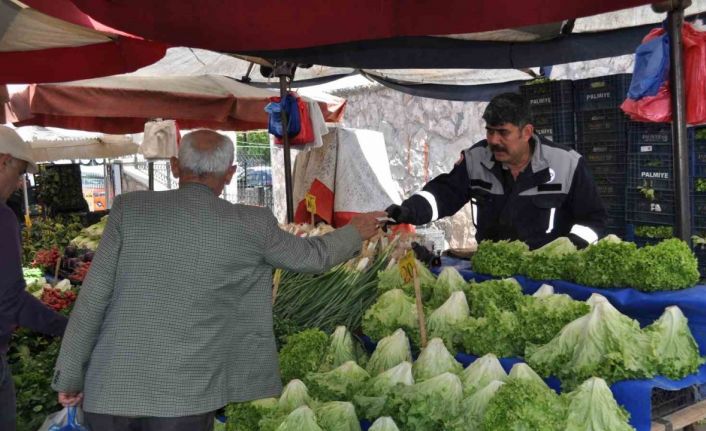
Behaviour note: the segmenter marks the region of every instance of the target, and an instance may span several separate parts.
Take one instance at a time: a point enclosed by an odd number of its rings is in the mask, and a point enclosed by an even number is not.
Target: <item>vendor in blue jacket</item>
[[[493,97],[483,115],[486,125],[486,138],[463,151],[451,172],[437,176],[400,205],[391,205],[386,211],[396,222],[420,225],[455,214],[470,200],[477,240],[522,240],[533,250],[561,236],[568,236],[579,248],[596,242],[602,234],[607,214],[585,161],[582,156],[570,148],[535,134],[528,105],[520,94],[506,93]]]
[[[14,326],[23,326],[41,333],[54,336],[63,335],[68,319],[52,310],[26,291],[22,270],[19,228],[15,213],[6,204],[7,200],[17,187],[18,179],[27,171],[36,173],[36,166],[31,155],[29,145],[23,141],[15,131],[5,126],[0,126],[0,431],[14,431],[16,427],[16,401],[13,382],[7,359],[7,354]]]

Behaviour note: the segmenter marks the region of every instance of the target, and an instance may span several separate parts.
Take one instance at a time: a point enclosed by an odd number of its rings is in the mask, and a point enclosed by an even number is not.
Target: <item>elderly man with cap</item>
[[[13,328],[18,325],[49,335],[57,336],[63,334],[67,323],[66,318],[50,309],[26,291],[22,270],[20,240],[18,222],[14,213],[5,203],[17,186],[18,178],[26,172],[36,172],[36,165],[33,161],[29,145],[21,139],[14,130],[0,125],[0,430],[11,431],[16,430],[16,402],[13,382],[6,357]]]

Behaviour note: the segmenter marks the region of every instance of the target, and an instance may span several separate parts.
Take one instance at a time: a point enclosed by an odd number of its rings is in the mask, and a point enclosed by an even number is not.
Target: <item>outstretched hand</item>
[[[386,212],[380,211],[371,212],[354,215],[351,219],[350,224],[354,226],[358,231],[363,240],[367,240],[376,234],[379,227],[384,223],[378,220],[379,218],[383,218],[387,216]]]
[[[83,393],[71,393],[59,392],[58,397],[58,402],[65,407],[71,407],[79,405],[82,401],[83,397]]]

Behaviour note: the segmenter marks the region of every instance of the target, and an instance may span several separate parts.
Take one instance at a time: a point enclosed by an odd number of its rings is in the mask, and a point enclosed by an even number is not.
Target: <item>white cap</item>
[[[17,159],[25,161],[28,163],[27,168],[27,173],[37,173],[37,166],[32,155],[30,144],[24,141],[17,133],[14,129],[6,126],[0,125],[0,154],[8,154]]]

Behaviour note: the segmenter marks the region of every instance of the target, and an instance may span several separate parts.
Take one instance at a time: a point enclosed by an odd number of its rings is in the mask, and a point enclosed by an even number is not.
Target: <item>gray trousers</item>
[[[0,352],[0,430],[7,431],[16,431],[16,405],[15,390],[13,380],[7,360],[6,354]]]
[[[84,412],[85,424],[91,431],[213,431],[215,412],[198,415],[169,418],[149,417],[133,418]]]

